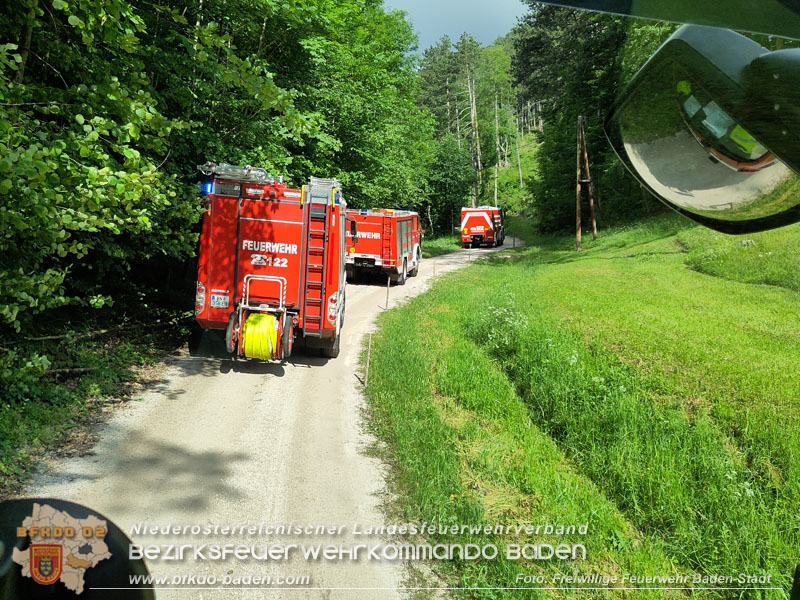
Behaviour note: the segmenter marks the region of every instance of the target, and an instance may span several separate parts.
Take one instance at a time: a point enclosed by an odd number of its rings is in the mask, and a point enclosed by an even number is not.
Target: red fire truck
[[[345,304],[345,204],[339,184],[334,180],[313,178],[301,189],[290,189],[280,178],[274,178],[263,169],[246,166],[208,163],[197,167],[206,178],[202,185],[207,198],[207,210],[204,216],[200,245],[195,308],[196,319],[203,329],[223,330],[227,350],[235,356],[267,360],[289,358],[295,339],[302,339],[307,347],[321,349],[324,355],[332,358],[338,355]],[[350,235],[356,234],[352,223]]]
[[[379,209],[347,210],[347,217],[357,224],[357,237],[348,244],[346,263],[347,274],[350,279],[360,272],[380,272],[387,273],[393,282],[403,286],[407,276],[417,276],[421,256],[421,233],[419,213],[405,210]]]
[[[499,206],[480,206],[476,208],[461,208],[461,235],[464,248],[474,247],[483,245],[490,246],[499,246],[503,244],[505,236],[503,211]]]

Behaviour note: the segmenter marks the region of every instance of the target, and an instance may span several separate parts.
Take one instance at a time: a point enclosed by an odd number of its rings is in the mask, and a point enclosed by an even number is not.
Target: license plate
[[[210,300],[210,304],[211,308],[227,308],[229,305],[229,297],[225,295],[216,295],[212,294]]]

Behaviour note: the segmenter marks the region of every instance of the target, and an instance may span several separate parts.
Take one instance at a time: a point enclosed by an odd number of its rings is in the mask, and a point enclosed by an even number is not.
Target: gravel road
[[[207,335],[197,352],[186,351],[168,361],[160,380],[138,401],[125,405],[102,427],[98,444],[87,457],[51,461],[26,490],[26,496],[54,497],[81,503],[111,518],[138,544],[329,544],[341,545],[386,543],[387,538],[357,535],[355,530],[385,523],[380,506],[385,497],[384,466],[368,453],[372,439],[364,432],[360,386],[359,352],[364,335],[373,328],[376,315],[383,309],[387,290],[377,281],[347,285],[345,322],[340,357],[332,360],[302,354],[285,363],[231,363]],[[154,576],[215,575],[220,581],[224,576],[257,575],[311,577],[303,590],[284,585],[245,591],[190,585],[193,589],[158,589],[157,598],[400,598],[405,574],[401,561],[304,560],[298,552],[291,560],[243,561],[149,560],[148,565]],[[131,534],[132,528],[145,523],[152,526],[325,525],[344,529],[331,536],[246,534],[174,535]],[[424,291],[435,276],[468,265],[468,250],[423,260],[418,276],[390,289],[390,307]],[[494,250],[471,250],[472,260]],[[502,250],[513,245],[510,237]]]

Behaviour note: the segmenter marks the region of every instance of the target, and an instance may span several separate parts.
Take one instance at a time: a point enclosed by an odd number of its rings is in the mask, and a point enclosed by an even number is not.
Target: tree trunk
[[[462,144],[460,127],[460,123],[461,117],[460,112],[458,109],[458,104],[456,101],[455,115],[456,133],[458,148],[462,150]]]
[[[496,87],[495,88],[495,131],[496,153],[496,161],[494,171],[494,206],[497,206],[498,186],[498,178],[500,155],[499,126],[498,101]]]
[[[471,163],[476,176],[474,182],[474,194],[472,200],[472,207],[477,207],[480,185],[480,172],[478,164],[475,137],[472,90],[470,75],[468,69],[466,83],[468,104],[469,102],[471,136],[470,141]]]
[[[471,122],[472,134],[475,151],[475,165],[477,173],[477,188],[475,202],[479,204],[479,191],[482,186],[482,161],[479,136],[476,100],[475,83],[474,79],[470,79],[469,72],[467,81],[471,110]]]
[[[203,7],[203,0],[199,0],[199,4],[196,21],[195,26],[195,28],[199,28],[201,22],[201,18]],[[194,40],[196,46],[198,42],[198,36],[196,32],[195,35]]]
[[[21,48],[19,67],[15,76],[15,82],[21,84],[23,80],[25,69],[30,52],[33,26],[35,22],[36,13],[36,9],[38,5],[38,0],[29,0],[29,8],[20,46]]]
[[[265,31],[266,26],[267,22],[267,18],[266,13],[263,19],[259,40],[258,49],[256,55],[258,57],[262,56],[261,55],[262,48]]]
[[[446,101],[447,123],[447,133],[451,135],[451,111],[450,96],[449,79],[449,75],[446,79]]]

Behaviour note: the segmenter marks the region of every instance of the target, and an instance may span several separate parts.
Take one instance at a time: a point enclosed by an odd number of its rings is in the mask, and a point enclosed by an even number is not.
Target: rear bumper
[[[366,268],[379,267],[383,266],[383,261],[380,256],[360,254],[351,254],[353,253],[347,255],[346,260],[346,266],[351,267]]]
[[[482,244],[489,243],[493,241],[492,236],[480,235],[472,235],[467,241],[476,244]]]

